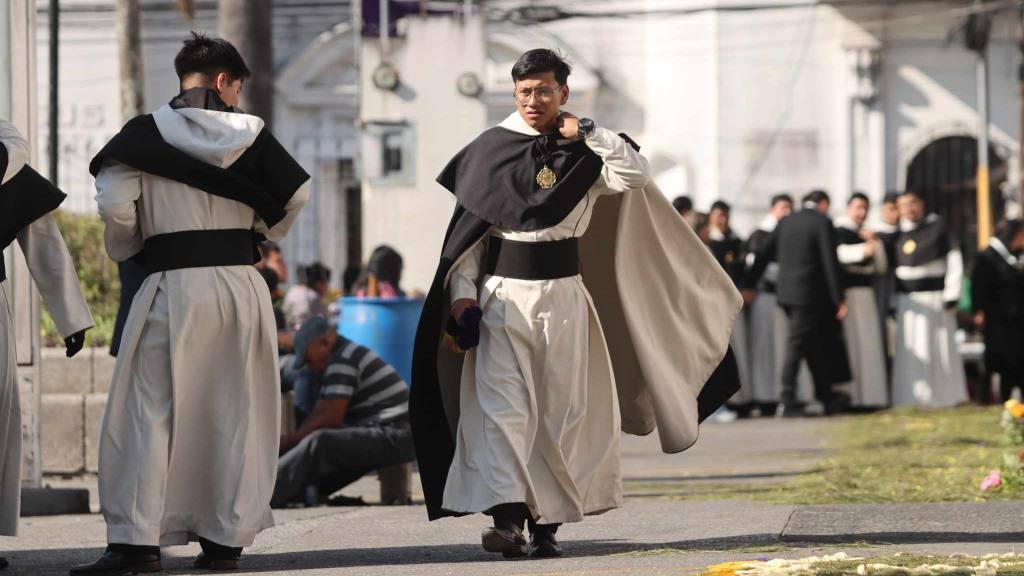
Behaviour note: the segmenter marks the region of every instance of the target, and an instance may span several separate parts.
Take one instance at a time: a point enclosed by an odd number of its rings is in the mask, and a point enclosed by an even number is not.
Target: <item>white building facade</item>
[[[720,197],[734,205],[734,225],[742,234],[759,222],[771,194],[786,191],[798,196],[816,187],[831,192],[838,212],[851,191],[861,190],[877,202],[885,191],[916,187],[968,237],[973,231],[973,143],[978,134],[975,57],[951,31],[960,26],[973,3],[965,1],[907,2],[801,2],[718,0],[638,0],[550,3],[561,11],[521,11],[548,3],[493,0],[462,13],[463,2],[430,2],[431,14],[402,18],[384,53],[377,37],[357,39],[348,7],[326,2],[318,8],[281,5],[274,19],[278,68],[275,131],[313,177],[314,200],[284,247],[291,263],[321,260],[339,273],[381,243],[390,244],[406,257],[406,288],[428,288],[454,199],[433,180],[450,157],[475,136],[513,110],[510,66],[521,52],[538,46],[559,49],[574,63],[569,110],[629,135],[642,146],[666,195],[689,194],[701,210]],[[87,25],[76,34],[110,38],[105,47],[68,48],[62,115],[64,155],[61,182],[71,195],[73,209],[91,210],[91,181],[83,163],[119,125],[111,14],[107,30]],[[996,13],[988,53],[993,184],[999,203],[1018,194],[1020,155],[1018,12],[1009,9]],[[188,26],[174,13],[145,4],[146,108],[156,108],[175,89],[171,58]],[[201,7],[194,28],[214,31],[215,10]],[[380,81],[374,74],[384,61],[398,77],[393,89]],[[75,59],[86,58],[99,65],[85,67]],[[40,79],[46,78],[44,59],[40,59]]]

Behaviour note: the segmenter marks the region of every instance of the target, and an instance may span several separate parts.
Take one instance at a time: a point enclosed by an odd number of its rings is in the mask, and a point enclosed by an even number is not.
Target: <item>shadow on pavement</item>
[[[801,538],[767,534],[658,543],[639,543],[627,540],[567,540],[563,542],[567,559],[621,555],[642,554],[647,551],[675,550],[681,552],[724,552],[751,553],[760,546],[808,547],[825,543],[862,545],[979,542],[978,534],[955,532],[918,532],[914,533],[887,533]],[[243,554],[241,569],[243,573],[295,572],[320,569],[498,562],[507,562],[484,551],[475,543],[396,547],[310,550],[305,551]],[[62,549],[9,551],[4,553],[11,562],[11,567],[3,572],[4,576],[28,574],[41,576],[65,574],[71,566],[95,560],[102,552],[102,548],[70,548]],[[182,548],[167,548],[164,552],[164,574],[211,574],[206,570],[196,570],[191,567],[192,557],[184,555]],[[1024,533],[984,535],[985,542],[1018,542],[1024,540]],[[559,560],[529,561],[557,563]]]

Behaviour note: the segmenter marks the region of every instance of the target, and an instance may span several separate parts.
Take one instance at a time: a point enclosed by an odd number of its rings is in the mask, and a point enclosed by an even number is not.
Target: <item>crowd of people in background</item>
[[[714,418],[720,422],[751,415],[799,416],[816,413],[831,414],[908,405],[939,407],[1008,398],[1024,381],[1024,222],[1014,219],[1002,220],[987,247],[978,254],[967,277],[959,243],[938,215],[927,213],[923,198],[913,191],[886,193],[872,224],[870,199],[863,193],[852,193],[841,216],[830,219],[831,201],[826,191],[814,190],[797,201],[787,193],[772,197],[762,220],[748,238],[743,239],[730,227],[731,205],[719,199],[704,214],[696,211],[690,198],[678,196],[672,204],[700,238],[744,295],[745,307],[733,333],[732,346],[740,366],[743,388]],[[983,338],[985,350],[978,377],[969,383],[959,346],[976,333]]]

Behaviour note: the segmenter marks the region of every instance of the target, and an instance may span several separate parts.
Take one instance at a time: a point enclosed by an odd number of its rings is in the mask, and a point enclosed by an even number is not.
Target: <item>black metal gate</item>
[[[974,137],[954,136],[939,139],[929,144],[914,157],[907,172],[906,189],[915,191],[924,198],[927,210],[938,214],[945,220],[953,235],[959,239],[964,258],[965,265],[969,270],[977,250],[977,218],[976,195],[977,141]],[[1000,191],[1006,180],[1006,162],[991,146],[989,150],[991,204],[994,217],[997,222],[1003,217],[1004,200]]]

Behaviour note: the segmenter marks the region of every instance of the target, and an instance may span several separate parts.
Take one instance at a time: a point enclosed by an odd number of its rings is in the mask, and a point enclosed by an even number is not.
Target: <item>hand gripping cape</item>
[[[711,414],[739,389],[738,369],[728,342],[743,300],[725,272],[652,182],[646,188],[604,197],[597,202],[589,229],[580,241],[583,278],[595,304],[605,334],[613,366],[624,432],[644,436],[657,429],[665,453],[683,452],[698,439],[698,423]],[[455,449],[455,436],[459,419],[459,389],[464,357],[441,345],[450,305],[448,279],[453,266],[495,226],[520,230],[538,230],[560,222],[584,196],[601,172],[601,160],[581,142],[557,150],[549,137],[523,135],[498,127],[487,131],[453,158],[437,180],[456,195],[457,204],[445,237],[438,268],[426,300],[416,337],[410,403],[410,414],[420,474],[430,520],[457,514],[442,507],[442,495]],[[545,164],[556,173],[558,185],[542,191],[531,180]]]

